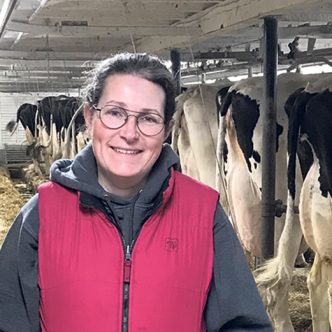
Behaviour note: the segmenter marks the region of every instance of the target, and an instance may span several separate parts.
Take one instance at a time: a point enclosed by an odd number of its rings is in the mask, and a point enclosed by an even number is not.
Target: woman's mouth
[[[116,147],[111,148],[116,152],[118,153],[130,155],[135,155],[141,152],[141,150],[135,149],[127,149]]]

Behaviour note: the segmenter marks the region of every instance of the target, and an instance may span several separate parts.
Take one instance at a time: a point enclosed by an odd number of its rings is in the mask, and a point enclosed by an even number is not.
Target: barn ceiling
[[[82,87],[87,71],[98,61],[115,52],[122,51],[153,52],[169,60],[170,49],[177,49],[188,68],[183,70],[183,75],[218,69],[213,75],[222,78],[234,72],[248,72],[249,67],[259,71],[262,61],[262,53],[263,17],[271,15],[278,19],[280,48],[279,57],[280,65],[289,68],[294,68],[299,64],[311,62],[328,63],[332,56],[332,2],[319,0],[205,0],[200,1],[192,0],[185,1],[159,0],[0,0],[2,7],[0,15],[0,92],[65,91]],[[298,45],[294,44],[296,52],[291,54],[288,44],[295,40],[299,36]],[[199,68],[190,68],[193,62],[199,62]]]

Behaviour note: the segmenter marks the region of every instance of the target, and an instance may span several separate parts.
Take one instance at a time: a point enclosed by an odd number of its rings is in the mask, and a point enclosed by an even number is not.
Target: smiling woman
[[[84,118],[91,141],[73,160],[58,160],[50,167],[51,180],[39,186],[38,193],[22,209],[15,220],[0,253],[0,331],[46,331],[50,332],[95,331],[145,331],[149,332],[240,331],[272,332],[272,329],[239,242],[229,221],[218,203],[219,194],[212,189],[178,172],[179,158],[165,141],[171,128],[175,104],[175,89],[172,75],[159,58],[150,55],[123,53],[101,62],[91,74],[85,92]]]
[[[87,101],[84,110],[84,114],[98,168],[98,182],[109,192],[125,197],[133,197],[143,186],[150,171],[160,154],[163,143],[169,133],[171,120],[175,107],[175,93],[172,75],[157,58],[122,54],[102,62],[92,74],[90,84],[86,87]]]
[[[138,75],[120,74],[115,74],[106,79],[104,88],[98,103],[101,111],[96,113],[97,108],[91,107],[88,103],[84,110],[85,119],[91,138],[93,150],[97,162],[99,183],[108,191],[114,194],[127,197],[133,197],[145,183],[147,176],[160,154],[162,146],[167,134],[164,129],[164,116],[165,94],[163,88]],[[128,114],[128,109],[132,110],[137,115]],[[141,129],[145,129],[150,135],[145,134]]]

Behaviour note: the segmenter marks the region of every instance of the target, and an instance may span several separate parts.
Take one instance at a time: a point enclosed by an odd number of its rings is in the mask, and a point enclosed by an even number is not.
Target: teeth
[[[135,154],[138,154],[138,151],[136,150],[126,150],[118,148],[114,148],[115,151],[119,153],[128,154],[133,154],[131,155]]]

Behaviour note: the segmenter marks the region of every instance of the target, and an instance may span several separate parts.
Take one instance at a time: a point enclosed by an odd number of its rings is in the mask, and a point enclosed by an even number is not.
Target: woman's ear
[[[86,132],[89,138],[91,138],[92,123],[94,112],[92,108],[89,103],[85,102],[83,106],[83,114],[85,121]]]
[[[83,113],[85,121],[86,126],[87,128],[91,127],[92,119],[93,115],[93,111],[91,105],[90,107],[89,103],[85,102],[83,106]]]

